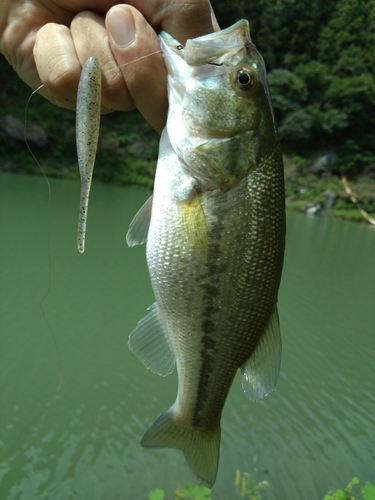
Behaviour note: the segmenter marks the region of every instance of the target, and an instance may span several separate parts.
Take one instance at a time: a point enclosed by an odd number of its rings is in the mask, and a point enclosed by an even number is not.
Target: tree
[[[375,163],[375,142],[373,138],[373,119],[375,109],[375,0],[311,0],[308,5],[298,0],[253,0],[249,3],[241,0],[228,3],[221,0],[212,0],[220,24],[224,27],[245,16],[250,21],[252,37],[265,60],[269,74],[269,82],[281,138],[285,148],[297,152],[301,147],[311,153],[326,149],[335,150],[339,160],[338,168],[356,171],[370,163]]]

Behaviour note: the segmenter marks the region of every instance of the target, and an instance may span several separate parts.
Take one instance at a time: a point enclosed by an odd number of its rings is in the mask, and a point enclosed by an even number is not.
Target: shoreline
[[[345,185],[340,176],[330,173],[326,173],[319,177],[311,173],[305,168],[301,168],[288,157],[284,157],[285,183],[285,194],[286,210],[304,213],[311,216],[338,218],[371,225],[375,228],[375,206],[374,202],[375,190],[375,179],[365,176],[361,176],[346,182],[351,194],[346,190]],[[49,166],[45,169],[35,163],[31,168],[14,169],[14,164],[7,158],[0,156],[0,172],[15,175],[47,176],[48,178],[72,180],[79,183],[78,163],[75,167],[77,171],[63,170],[59,169],[57,172]],[[152,191],[153,184],[153,175],[146,179],[142,178],[140,182],[107,182],[95,176],[94,170],[93,182],[121,187],[135,187]],[[156,161],[154,169],[150,174],[154,173],[156,166]]]

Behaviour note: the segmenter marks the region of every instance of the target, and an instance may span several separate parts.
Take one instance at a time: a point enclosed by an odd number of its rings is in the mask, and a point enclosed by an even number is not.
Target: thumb
[[[154,7],[153,17],[151,22],[153,26],[159,26],[182,44],[185,44],[187,39],[194,38],[216,31],[220,29],[213,10],[209,0],[171,0],[167,1],[163,0],[157,0],[152,3]]]
[[[146,119],[160,133],[165,124],[168,106],[166,88],[166,69],[156,33],[139,11],[128,5],[117,5],[110,10],[106,17],[106,28],[108,33],[110,47],[118,67],[126,84],[128,91],[136,106]]]

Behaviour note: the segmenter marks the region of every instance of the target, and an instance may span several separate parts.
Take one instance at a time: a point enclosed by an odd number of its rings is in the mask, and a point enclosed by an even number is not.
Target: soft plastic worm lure
[[[100,123],[101,93],[101,72],[98,60],[94,57],[90,57],[86,62],[82,70],[81,76],[78,88],[76,115],[76,138],[78,162],[81,180],[81,190],[78,227],[77,242],[79,252],[83,254],[85,247],[85,241],[87,218],[89,196],[98,142]]]

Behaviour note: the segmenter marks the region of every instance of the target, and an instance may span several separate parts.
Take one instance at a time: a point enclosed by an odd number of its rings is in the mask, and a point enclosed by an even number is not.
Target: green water
[[[93,185],[85,252],[82,256],[76,249],[79,185],[68,181],[51,181],[51,210],[45,179],[2,175],[0,179],[0,500],[98,500],[147,499],[147,492],[157,487],[167,490],[169,500],[176,485],[194,480],[178,450],[143,450],[138,442],[155,418],[173,403],[177,387],[176,373],[164,379],[149,372],[127,349],[127,336],[153,300],[142,246],[128,249],[124,237],[133,215],[150,194],[146,191]],[[235,380],[223,414],[221,457],[217,481],[211,494],[214,500],[235,500],[235,469],[250,472],[257,466],[257,480],[266,480],[271,484],[263,494],[265,500],[320,500],[328,489],[345,485],[354,475],[375,482],[375,352],[375,230],[365,225],[288,213],[287,253],[280,295],[280,313],[283,341],[282,371],[276,390],[259,404],[250,403],[241,391],[239,378]]]

